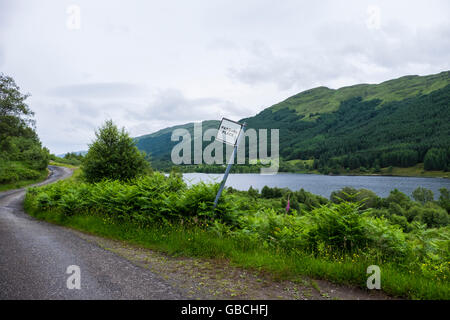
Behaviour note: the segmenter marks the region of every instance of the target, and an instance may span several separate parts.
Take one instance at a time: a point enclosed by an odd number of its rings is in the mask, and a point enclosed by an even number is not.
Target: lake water
[[[310,174],[279,173],[275,175],[245,174],[229,174],[226,185],[239,190],[248,190],[250,186],[260,190],[266,185],[270,187],[286,187],[292,190],[298,190],[302,188],[309,192],[329,198],[332,191],[338,190],[346,186],[352,187],[357,189],[364,188],[374,191],[379,196],[384,197],[388,196],[390,191],[396,188],[411,197],[413,191],[418,187],[423,187],[432,190],[436,199],[439,197],[439,189],[444,187],[450,190],[450,179],[436,178],[401,177],[379,176],[333,176]],[[220,182],[224,174],[186,173],[182,175],[188,184],[195,183],[202,181],[207,182]]]

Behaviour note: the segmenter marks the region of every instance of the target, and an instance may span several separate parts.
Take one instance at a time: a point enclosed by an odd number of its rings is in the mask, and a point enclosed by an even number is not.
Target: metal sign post
[[[237,149],[245,130],[246,123],[241,124],[225,118],[223,118],[220,124],[216,140],[224,142],[228,144],[234,144],[234,148],[230,158],[222,181],[214,202],[214,209],[217,205],[222,192],[224,187],[230,170],[235,158]]]

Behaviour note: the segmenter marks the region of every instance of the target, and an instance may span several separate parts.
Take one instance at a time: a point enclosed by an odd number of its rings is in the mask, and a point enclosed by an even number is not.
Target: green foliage
[[[77,166],[81,165],[82,161],[84,158],[85,157],[81,154],[79,154],[72,152],[70,153],[66,153],[62,158],[54,155],[50,155],[50,159],[58,163],[75,166]]]
[[[427,204],[426,206],[422,207],[416,215],[414,219],[415,221],[419,221],[427,225],[427,227],[432,228],[450,225],[450,218],[449,214],[445,210],[438,206],[434,204]]]
[[[445,170],[450,162],[449,156],[449,152],[444,149],[440,148],[432,148],[427,151],[427,152],[424,158],[424,168],[427,170]]]
[[[21,181],[34,180],[42,177],[48,164],[49,157],[49,153],[47,149],[42,147],[38,137],[34,129],[33,113],[25,101],[29,95],[21,93],[19,88],[12,78],[0,73],[0,184],[9,184]]]
[[[34,169],[29,165],[23,162],[19,161],[0,161],[0,184],[5,184],[22,180],[34,180],[42,177],[42,173]]]
[[[187,188],[180,175],[173,173],[167,177],[160,173],[154,173],[133,179],[128,182],[121,182],[117,180],[105,180],[95,183],[81,183],[73,181],[62,181],[43,188],[38,198],[39,208],[44,209],[56,209],[69,216],[77,212],[82,213],[94,212],[121,221],[133,221],[141,225],[146,225],[156,222],[165,222],[182,219],[191,220],[210,220],[217,218],[227,223],[231,223],[235,220],[233,208],[227,200],[227,191],[225,190],[216,209],[211,208],[219,185],[201,183]],[[39,198],[42,194],[42,200]]]
[[[399,207],[404,209],[408,209],[413,203],[409,197],[397,189],[395,189],[390,192],[389,196],[382,201],[384,207],[389,207],[395,205]]]
[[[259,191],[251,186],[250,187],[248,190],[248,195],[253,198],[258,198],[259,196]]]
[[[106,179],[113,179],[126,180],[134,178],[139,175],[144,173],[149,167],[148,163],[145,159],[145,155],[137,150],[133,140],[123,128],[120,132],[110,119],[96,133],[96,139],[93,143],[89,145],[89,150],[84,159],[82,165],[84,174],[88,182],[97,182]]]
[[[323,243],[324,245],[329,247],[333,250],[339,250],[350,251],[367,246],[367,240],[365,236],[358,205],[346,202],[329,206],[323,206],[312,211],[309,217],[311,222],[306,235],[313,248],[317,249],[319,245]]]
[[[438,191],[440,191],[439,204],[442,208],[446,209],[449,214],[450,214],[450,194],[449,190],[445,188],[442,188]]]
[[[281,198],[281,207],[285,208],[287,206],[287,202],[288,196],[290,201],[290,208],[300,212],[310,210],[317,207],[327,203],[327,199],[321,196],[315,195],[311,193],[304,190],[303,188],[297,191],[292,191],[287,188],[281,188],[264,186],[261,191],[261,198],[268,199],[277,199]]]
[[[87,221],[82,227],[91,230],[108,230],[112,228],[125,228],[127,236],[137,240],[148,237],[154,240],[155,233],[165,229],[159,243],[167,248],[168,234],[179,234],[171,245],[176,245],[175,253],[186,252],[190,254],[215,257],[220,253],[225,258],[240,250],[271,251],[271,257],[283,256],[292,257],[293,261],[308,261],[314,265],[304,265],[297,271],[308,275],[316,267],[314,274],[322,274],[328,277],[352,280],[366,278],[365,269],[370,264],[380,265],[387,279],[397,279],[393,293],[411,295],[411,279],[421,279],[435,288],[446,282],[450,274],[449,263],[450,229],[447,212],[438,201],[413,201],[397,190],[393,190],[387,198],[380,199],[367,190],[344,189],[334,193],[331,202],[302,190],[293,192],[288,189],[266,188],[264,198],[256,190],[240,191],[226,188],[217,208],[213,210],[213,202],[219,185],[201,183],[189,186],[185,184],[179,172],[173,170],[169,176],[156,172],[125,181],[111,180],[89,183],[74,179],[42,187],[29,189],[26,199],[26,206],[60,223],[68,221]],[[349,266],[362,265],[361,274],[355,274],[355,270],[336,274],[343,262]],[[425,294],[420,284],[414,283],[415,292],[422,292],[417,296],[445,296],[445,293],[429,292]],[[287,214],[285,208],[287,196],[291,201],[291,210]],[[89,224],[97,218],[102,220],[100,227]],[[448,199],[448,193],[441,189],[441,197],[444,202]],[[221,245],[227,242],[234,244],[226,248]],[[85,220],[71,220],[75,217],[81,217]],[[395,270],[394,275],[388,275],[389,270]],[[326,271],[322,268],[324,264],[329,264]],[[253,262],[248,261],[248,265],[254,266]],[[406,277],[408,284],[402,282]]]
[[[264,186],[261,191],[261,197],[268,199],[275,198],[279,198],[286,194],[288,190],[286,189],[280,189],[282,188]]]
[[[330,201],[334,203],[340,203],[344,201],[359,203],[362,205],[362,209],[374,208],[378,206],[380,199],[374,192],[366,189],[360,189],[358,190],[354,188],[350,187],[345,187],[338,191],[333,191],[330,196]]]
[[[420,202],[423,204],[425,204],[427,202],[433,201],[434,197],[433,193],[431,190],[425,189],[427,188],[418,187],[413,191],[412,195],[415,200]]]

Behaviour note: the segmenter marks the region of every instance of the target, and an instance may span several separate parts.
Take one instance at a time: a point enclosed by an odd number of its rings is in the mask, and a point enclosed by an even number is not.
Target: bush
[[[367,246],[367,242],[361,222],[361,216],[359,212],[359,205],[348,202],[342,202],[339,204],[334,204],[328,207],[324,206],[313,210],[308,216],[310,223],[305,235],[308,243],[312,249],[317,249],[318,245],[322,243],[334,250],[345,251],[350,251]]]
[[[399,189],[395,189],[390,192],[389,196],[381,201],[381,205],[384,207],[388,207],[392,204],[396,204],[402,208],[404,209],[408,209],[413,203],[411,199],[406,195],[398,190]]]
[[[24,180],[34,180],[40,178],[43,174],[42,170],[40,171],[33,169],[29,168],[29,166],[22,162],[16,161],[2,161],[0,164],[0,184],[11,183]]]
[[[361,209],[376,208],[379,204],[380,198],[372,191],[365,189],[360,189],[358,190],[354,188],[350,187],[345,187],[338,191],[333,191],[330,196],[331,202],[336,203],[340,203],[344,201],[356,202],[361,203]]]
[[[394,225],[397,225],[401,227],[403,231],[408,232],[410,231],[410,227],[407,218],[404,216],[402,216],[394,214],[390,216],[389,216],[388,220]]]
[[[416,220],[426,224],[428,228],[433,228],[446,226],[450,224],[450,218],[447,212],[443,209],[435,205],[431,205],[426,207],[425,207],[417,218]]]
[[[36,200],[38,208],[42,210],[47,210],[51,207],[52,203],[50,197],[47,193],[43,192],[37,196]]]
[[[432,191],[425,188],[419,187],[413,191],[412,195],[415,200],[422,203],[423,204],[427,202],[432,201],[434,200],[434,196]]]
[[[149,164],[145,159],[145,155],[138,150],[133,140],[123,128],[120,132],[110,119],[96,133],[96,139],[93,143],[89,145],[89,150],[82,162],[83,172],[88,182],[97,182],[106,179],[126,181],[146,172],[149,168]]]
[[[438,202],[441,207],[447,210],[448,213],[450,213],[450,194],[449,190],[445,188],[441,188],[440,190],[439,188],[440,193],[439,202]]]
[[[384,257],[388,257],[392,259],[398,259],[400,260],[408,255],[408,246],[406,242],[406,237],[400,226],[393,225],[387,220],[383,218],[375,218],[366,216],[362,218],[363,232],[369,247],[377,249]]]

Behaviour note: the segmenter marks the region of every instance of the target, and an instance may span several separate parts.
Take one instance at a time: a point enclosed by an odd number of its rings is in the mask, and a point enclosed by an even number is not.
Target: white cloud
[[[29,103],[36,115],[38,133],[43,143],[56,153],[83,149],[93,136],[93,129],[109,118],[128,129],[132,135],[145,134],[171,125],[226,116],[237,119],[249,116],[300,91],[321,85],[336,87],[362,82],[369,83],[379,82],[408,74],[430,74],[450,69],[450,28],[448,20],[450,2],[446,0],[414,1],[360,0],[311,2],[294,0],[247,0],[235,5],[226,0],[156,1],[86,0],[44,0],[40,1],[4,0],[0,2],[0,66],[5,73],[12,76],[23,90],[32,94]],[[81,28],[73,31],[67,28],[67,7],[73,4],[79,5]]]

